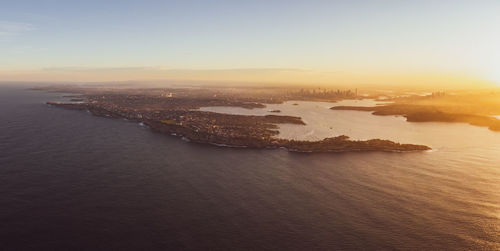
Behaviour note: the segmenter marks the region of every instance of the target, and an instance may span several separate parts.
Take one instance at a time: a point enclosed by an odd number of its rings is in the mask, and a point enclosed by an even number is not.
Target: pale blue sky
[[[134,1],[127,0],[113,1],[93,0],[79,1],[31,0],[0,0],[0,71],[38,70],[48,68],[81,67],[156,67],[174,69],[288,68],[311,69],[326,71],[339,71],[357,69],[428,71],[465,72],[500,81],[500,1],[404,1],[337,1],[261,0],[243,1],[230,0]]]

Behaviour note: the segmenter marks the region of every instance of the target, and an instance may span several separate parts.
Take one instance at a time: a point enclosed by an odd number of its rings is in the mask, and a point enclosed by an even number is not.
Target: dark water
[[[135,123],[114,119],[95,117],[85,112],[60,109],[45,105],[44,101],[56,99],[60,94],[14,90],[3,87],[0,91],[0,250],[164,250],[168,249],[207,250],[220,249],[287,250],[378,249],[427,250],[500,250],[500,143],[485,130],[480,147],[445,147],[434,153],[366,153],[300,154],[277,150],[232,149],[188,143],[174,137],[157,134]]]

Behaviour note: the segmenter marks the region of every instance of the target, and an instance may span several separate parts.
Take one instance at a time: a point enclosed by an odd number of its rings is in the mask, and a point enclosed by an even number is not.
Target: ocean
[[[397,122],[393,127],[384,122],[362,123],[364,127],[376,126],[371,134],[394,135],[411,143],[428,143],[435,149],[431,152],[392,153],[384,152],[296,153],[283,150],[230,148],[186,142],[177,137],[155,133],[136,122],[94,116],[84,111],[67,110],[46,105],[45,101],[61,99],[63,94],[29,90],[17,87],[0,86],[0,250],[361,250],[500,250],[500,135],[485,128],[461,124]],[[366,130],[357,130],[351,126],[347,126],[364,138]],[[324,126],[315,132],[328,131],[330,126]]]

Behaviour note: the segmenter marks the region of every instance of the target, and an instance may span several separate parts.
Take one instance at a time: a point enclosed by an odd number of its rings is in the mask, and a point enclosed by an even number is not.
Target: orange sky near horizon
[[[42,1],[29,0],[5,2],[0,9],[0,81],[48,81],[81,82],[142,80],[147,81],[157,80],[268,84],[341,85],[429,86],[450,88],[500,86],[500,2],[488,0],[467,1],[463,0],[449,1],[377,1],[275,0],[231,1],[227,0],[197,1],[122,0],[118,1]]]
[[[123,68],[56,68],[33,71],[0,71],[0,81],[33,81],[56,82],[86,82],[145,81],[152,82],[156,81],[177,82],[214,83],[237,84],[241,83],[258,85],[267,84],[272,85],[339,86],[363,86],[424,87],[446,88],[448,89],[500,87],[495,82],[465,74],[441,73],[423,73],[401,72],[388,73],[373,71],[344,71],[332,72],[295,69],[229,69],[207,70],[189,70],[136,67],[127,67]]]

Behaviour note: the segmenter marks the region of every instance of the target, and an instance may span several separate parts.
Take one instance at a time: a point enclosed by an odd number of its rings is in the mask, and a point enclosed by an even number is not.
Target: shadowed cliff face
[[[104,104],[94,103],[84,103],[72,104],[53,102],[48,102],[48,104],[79,110],[89,110],[93,115],[135,120],[143,122],[154,130],[159,132],[181,136],[195,142],[231,146],[240,146],[258,148],[273,148],[282,147],[293,151],[312,152],[347,151],[415,151],[430,150],[431,148],[423,145],[407,144],[401,144],[386,140],[380,140],[376,139],[364,141],[352,141],[346,136],[340,136],[317,141],[300,141],[274,138],[278,133],[276,124],[291,124],[306,125],[299,117],[271,115],[261,116],[254,116],[234,115],[197,111],[173,110],[161,111],[149,110],[140,110],[117,106],[109,102]]]
[[[228,249],[285,250],[365,250],[498,250],[500,243],[498,232],[500,221],[498,214],[500,183],[500,145],[500,134],[481,128],[464,124],[414,123],[419,128],[428,127],[429,137],[441,143],[433,152],[400,153],[396,154],[381,152],[299,153],[275,150],[224,148],[184,142],[176,138],[155,133],[136,122],[93,116],[87,112],[62,109],[44,104],[48,100],[60,100],[60,94],[28,91],[13,93],[0,91],[0,250],[206,250]],[[379,119],[386,117],[368,115]]]

